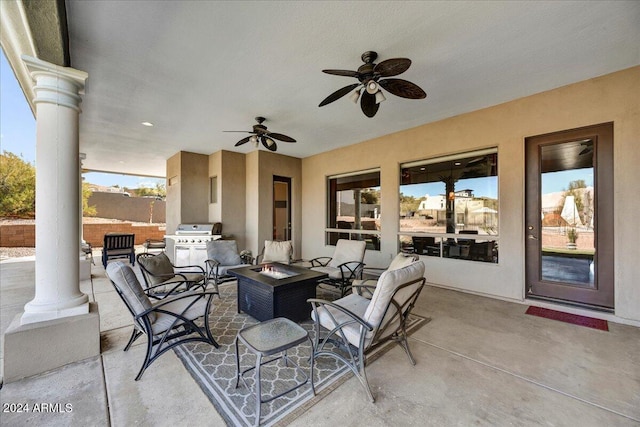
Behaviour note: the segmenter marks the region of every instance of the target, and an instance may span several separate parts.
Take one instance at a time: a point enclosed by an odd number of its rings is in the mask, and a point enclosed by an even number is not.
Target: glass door
[[[583,305],[613,309],[613,148],[613,125],[609,123],[590,127],[526,138],[526,283],[527,296],[557,300]]]

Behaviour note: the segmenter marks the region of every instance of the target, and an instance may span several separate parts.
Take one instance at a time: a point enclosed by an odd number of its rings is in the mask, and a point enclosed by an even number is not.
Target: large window
[[[326,242],[330,245],[335,245],[338,239],[366,240],[368,250],[380,250],[380,170],[371,170],[328,177],[328,209],[326,235]]]
[[[498,184],[497,167],[498,157],[496,148],[450,156],[402,164],[400,170],[400,233],[399,238],[401,250],[422,255],[490,262],[497,262],[498,254]]]

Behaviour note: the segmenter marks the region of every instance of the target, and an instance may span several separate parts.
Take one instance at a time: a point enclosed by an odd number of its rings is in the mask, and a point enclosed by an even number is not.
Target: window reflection
[[[367,250],[380,250],[380,241],[379,237],[380,225],[380,170],[362,172],[331,177],[328,180],[328,202],[327,225],[326,240],[328,245],[335,245],[338,239],[363,240],[367,241]]]
[[[442,158],[409,163],[401,165],[400,208],[400,246],[403,251],[412,251],[421,255],[489,262],[497,262],[497,238],[499,222],[498,209],[497,152],[495,148]],[[464,233],[465,237],[453,237]],[[442,238],[437,234],[447,234]],[[401,233],[412,233],[405,236]],[[486,236],[497,236],[490,239]]]

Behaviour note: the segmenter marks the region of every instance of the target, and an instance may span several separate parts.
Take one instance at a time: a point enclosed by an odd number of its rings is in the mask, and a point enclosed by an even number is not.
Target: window
[[[326,241],[327,245],[335,245],[338,239],[366,240],[368,250],[380,250],[380,170],[372,170],[334,176],[328,178],[328,203]]]
[[[497,167],[498,157],[496,148],[403,164],[400,168],[400,247],[402,251],[416,253],[422,255],[490,262],[497,262],[498,218],[498,184]]]
[[[210,203],[217,203],[217,176],[212,176],[214,177],[210,177],[209,190],[210,190],[209,195]]]

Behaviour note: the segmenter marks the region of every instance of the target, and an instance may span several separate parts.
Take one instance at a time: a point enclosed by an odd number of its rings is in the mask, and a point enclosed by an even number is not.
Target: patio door
[[[273,179],[273,239],[275,240],[282,241],[291,240],[291,178],[286,177],[274,176]]]
[[[603,309],[614,309],[613,202],[613,123],[598,125],[526,138],[526,222],[525,226],[526,264],[526,296]]]

